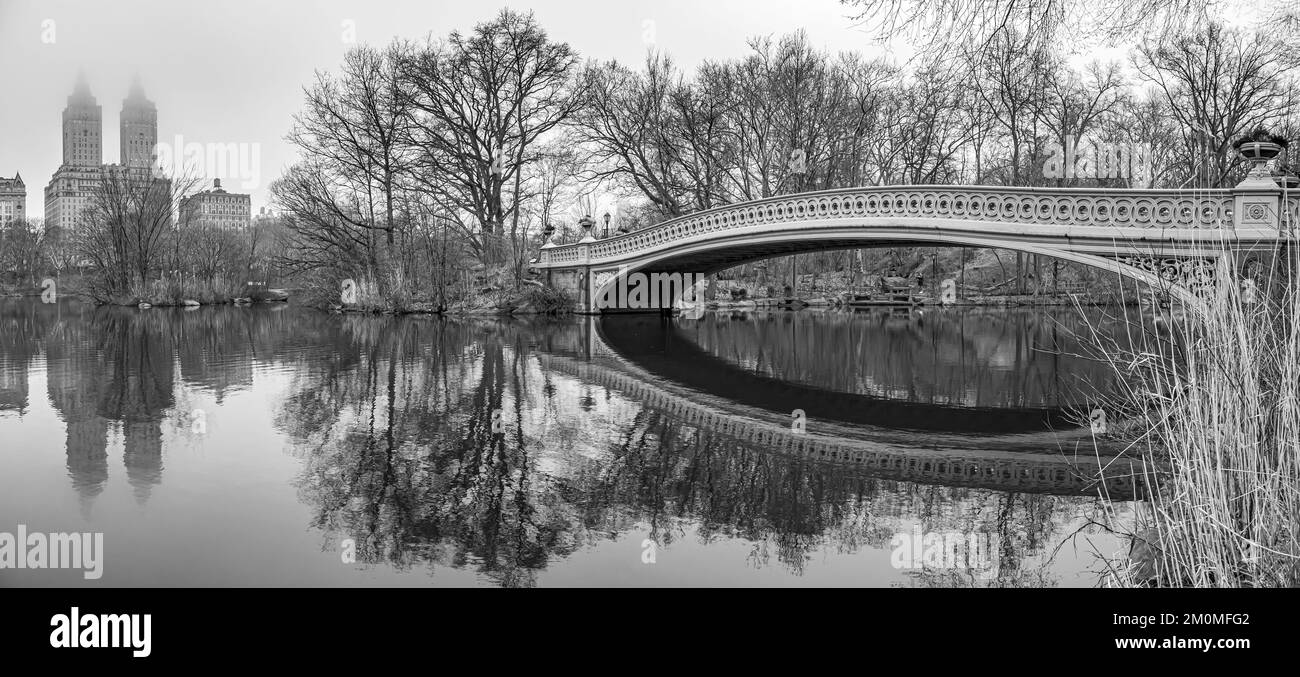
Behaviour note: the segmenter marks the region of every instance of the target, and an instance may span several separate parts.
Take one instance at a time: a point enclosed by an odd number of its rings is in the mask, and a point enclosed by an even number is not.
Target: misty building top
[[[84,71],[79,71],[73,92],[68,96],[67,103],[68,107],[83,106],[94,106],[97,102],[90,89]]]
[[[123,103],[124,109],[130,108],[156,110],[156,105],[146,95],[139,77],[135,76],[132,80],[128,94]]]

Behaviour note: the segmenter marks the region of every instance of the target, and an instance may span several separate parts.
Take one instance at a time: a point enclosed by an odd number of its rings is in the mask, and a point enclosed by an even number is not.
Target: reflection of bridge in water
[[[859,393],[899,401],[1008,409],[1090,409],[1082,403],[1090,393],[1111,392],[1117,385],[1112,367],[1089,356],[1097,352],[1086,342],[1091,331],[1101,331],[1125,348],[1146,329],[1092,309],[992,309],[971,307],[951,309],[886,309],[794,312],[761,310],[707,313],[698,319],[678,322],[677,332],[688,338],[691,345],[747,372],[844,393]],[[934,421],[922,418],[915,427],[923,428]],[[888,419],[891,428],[900,425],[896,419]]]
[[[920,483],[1032,493],[1077,494],[1103,491],[1112,498],[1123,500],[1132,498],[1140,469],[1111,449],[1095,447],[1086,430],[971,436],[937,433],[919,437],[915,434],[889,430],[865,431],[859,426],[811,420],[805,432],[794,432],[788,418],[772,411],[735,402],[657,375],[641,366],[636,357],[625,356],[615,342],[609,340],[608,322],[590,322],[586,343],[582,351],[538,351],[543,366],[619,392],[686,425],[692,426],[779,454],[857,469],[879,478]]]
[[[887,396],[842,392],[756,373],[738,367],[703,349],[678,329],[679,325],[655,316],[640,315],[606,319],[600,323],[602,337],[621,354],[655,375],[738,403],[772,411],[787,413],[798,407],[811,418],[887,428],[973,434],[1037,432],[1070,426],[1071,422],[1086,419],[1085,412],[1076,412],[1060,407],[1004,406],[971,406],[906,400]]]

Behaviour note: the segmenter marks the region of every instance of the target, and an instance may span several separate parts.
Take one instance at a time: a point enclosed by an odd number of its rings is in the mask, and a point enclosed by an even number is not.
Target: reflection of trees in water
[[[27,372],[39,351],[41,323],[37,315],[40,306],[29,303],[18,303],[0,299],[0,414],[9,411],[25,414],[29,404]]]
[[[86,510],[108,480],[107,437],[113,425],[122,425],[127,476],[141,501],[162,478],[162,421],[187,413],[186,391],[205,390],[217,396],[248,387],[258,366],[292,376],[275,421],[304,462],[299,495],[315,510],[315,525],[338,538],[356,538],[359,560],[402,567],[447,566],[475,569],[502,586],[531,586],[548,563],[619,535],[649,530],[663,548],[684,537],[714,541],[739,538],[753,544],[749,563],[803,572],[818,551],[889,550],[891,537],[919,520],[928,530],[996,533],[1006,541],[1003,579],[1028,580],[1037,573],[1016,568],[1026,557],[1050,549],[1078,500],[964,488],[933,487],[874,478],[860,471],[775,454],[676,418],[615,391],[540,367],[539,351],[571,355],[581,351],[592,330],[582,322],[449,322],[265,309],[206,308],[196,312],[29,305],[22,311],[0,306],[0,319],[24,330],[0,337],[9,365],[5,379],[25,382],[33,356],[45,351],[50,401],[67,425],[67,470]],[[492,435],[492,410],[501,409],[505,435]],[[913,580],[939,582],[943,572],[928,572]]]
[[[433,564],[474,568],[503,586],[530,585],[549,560],[565,557],[591,543],[647,528],[663,548],[690,531],[705,542],[737,538],[753,542],[752,566],[769,566],[772,559],[798,574],[821,548],[853,553],[864,547],[889,549],[892,536],[918,518],[932,530],[963,530],[999,535],[1002,581],[1031,575],[1018,569],[1020,561],[1049,547],[1049,538],[1069,520],[1074,499],[963,488],[932,487],[872,478],[859,471],[766,452],[725,435],[691,425],[607,391],[540,368],[532,345],[575,337],[579,324],[555,325],[537,331],[515,324],[494,322],[429,322],[348,316],[337,321],[338,361],[301,371],[277,418],[306,459],[300,495],[317,510],[316,525],[339,540],[354,538],[359,561],[409,567]],[[503,409],[504,435],[492,435],[492,410]]]
[[[749,315],[710,314],[683,331],[705,349],[730,362],[760,374],[856,394],[867,394],[915,402],[1011,407],[1057,406],[1064,404],[1061,394],[1081,390],[1088,384],[1103,384],[1110,373],[1103,365],[1078,357],[1082,349],[1074,334],[1083,331],[1083,319],[1074,309],[1054,312],[1042,310],[1008,311],[937,310],[903,311],[884,309],[853,313],[756,313]]]
[[[350,344],[343,352],[357,355],[355,365],[337,365],[300,377],[278,420],[309,453],[300,491],[319,511],[316,526],[355,540],[359,560],[409,566],[425,560],[461,567],[471,562],[504,585],[527,585],[553,552],[567,553],[559,525],[565,525],[544,502],[535,501],[524,436],[522,390],[527,387],[518,344],[507,349],[507,339],[482,327],[361,317],[345,317],[338,338]],[[504,408],[507,388],[515,405],[503,412],[508,431],[502,436],[492,435],[492,411]]]

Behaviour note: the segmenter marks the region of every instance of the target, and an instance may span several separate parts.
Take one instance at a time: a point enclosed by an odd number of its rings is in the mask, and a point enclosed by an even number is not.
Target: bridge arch
[[[749,238],[739,242],[727,238],[687,244],[624,261],[616,268],[594,268],[592,275],[592,299],[612,294],[622,276],[657,273],[710,275],[739,265],[793,254],[865,248],[906,247],[965,247],[1001,249],[1031,254],[1084,265],[1140,282],[1169,293],[1185,305],[1196,305],[1204,302],[1191,287],[1175,283],[1156,270],[1146,269],[1126,263],[1121,259],[1031,242],[996,239],[965,233],[920,233],[905,227],[863,229],[850,227],[846,232],[836,233],[823,231],[797,230]],[[1134,250],[1129,258],[1138,260],[1163,258]],[[1205,275],[1213,275],[1217,262],[1206,267]]]
[[[1280,190],[1270,181],[1245,183],[1232,190],[1059,189],[943,186],[892,186],[848,189],[784,196],[725,206],[673,219],[646,229],[602,240],[587,237],[577,243],[559,246],[549,243],[540,250],[537,264],[553,279],[567,275],[570,287],[582,297],[583,311],[594,311],[591,302],[622,275],[638,272],[709,273],[749,261],[802,252],[878,246],[965,246],[999,248],[1041,255],[1092,266],[1152,285],[1191,305],[1203,305],[1197,293],[1212,283],[1228,253],[1240,250],[1275,250],[1284,235],[1277,230],[1284,210],[1290,223],[1300,211],[1300,199],[1283,204]]]

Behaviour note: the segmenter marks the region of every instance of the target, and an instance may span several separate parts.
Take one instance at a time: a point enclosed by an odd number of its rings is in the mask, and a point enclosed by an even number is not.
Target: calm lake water
[[[1122,478],[1096,483],[1096,449],[1080,418],[1093,388],[1107,388],[1108,372],[1074,336],[1086,326],[1075,310],[992,310],[716,312],[694,321],[650,316],[454,320],[333,315],[286,305],[188,310],[99,308],[70,301],[0,300],[0,532],[102,532],[105,549],[103,579],[85,582],[80,571],[0,569],[0,586],[85,585],[118,586],[567,586],[606,585],[1087,586],[1096,581],[1095,551],[1111,556],[1125,546],[1084,525],[1102,509],[1098,488],[1125,499],[1132,490]],[[930,533],[980,540],[988,557],[921,568],[899,561],[900,544]]]

